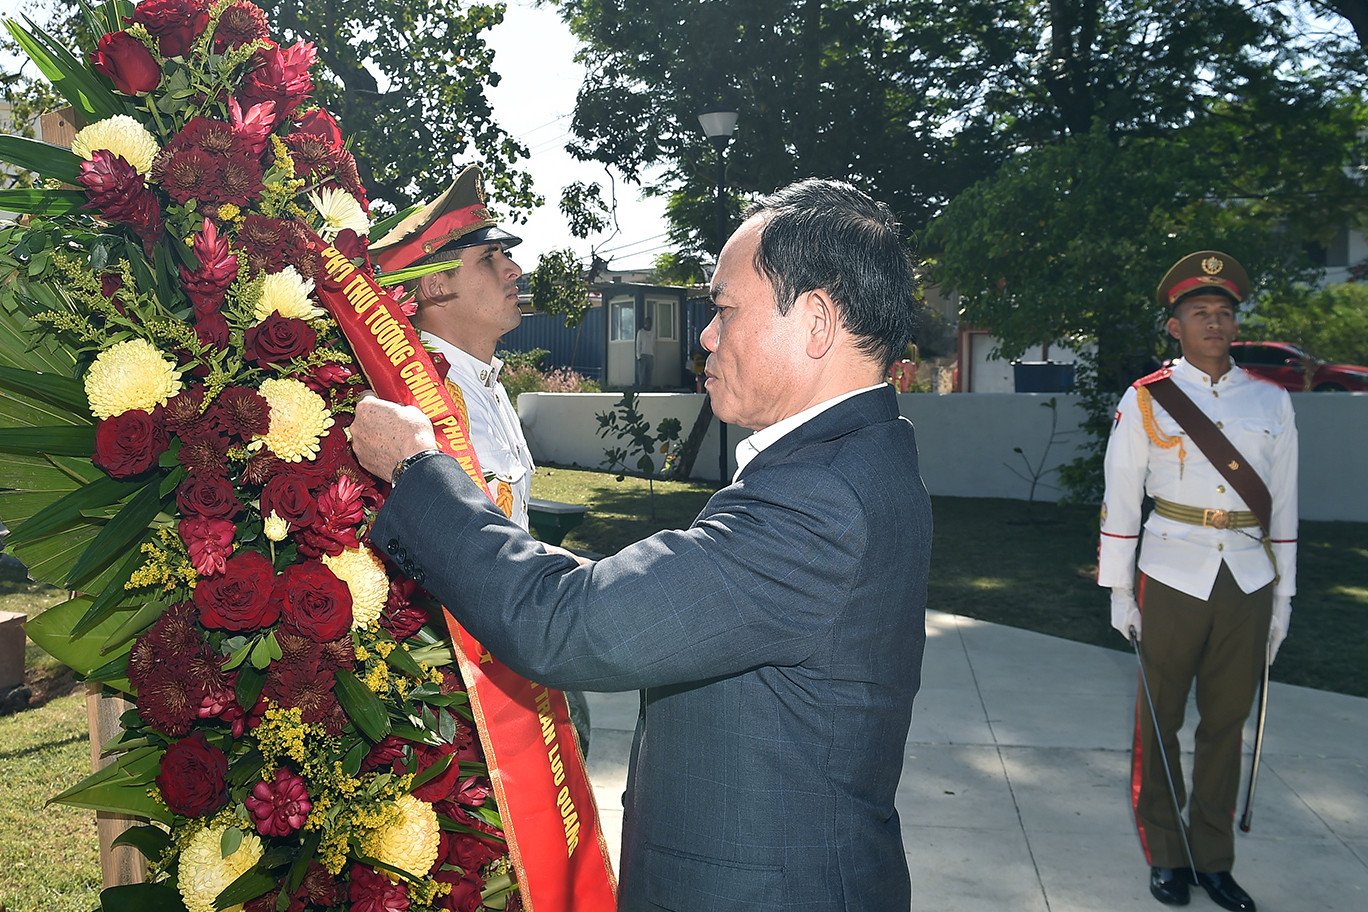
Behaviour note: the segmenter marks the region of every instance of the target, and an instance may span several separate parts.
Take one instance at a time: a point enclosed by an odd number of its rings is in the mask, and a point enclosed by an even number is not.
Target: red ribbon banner
[[[594,798],[563,694],[520,677],[483,648],[444,607],[445,616],[478,725],[525,909],[529,912],[568,912],[615,909],[615,881]],[[323,273],[316,277],[316,295],[345,334],[370,385],[382,399],[418,406],[433,423],[439,447],[457,460],[472,479],[488,493],[470,436],[443,382],[407,317],[368,272],[359,269],[335,248],[315,240],[315,249],[322,257]]]

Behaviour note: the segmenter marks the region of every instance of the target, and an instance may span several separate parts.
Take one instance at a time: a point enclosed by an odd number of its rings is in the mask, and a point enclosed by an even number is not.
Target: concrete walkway
[[[926,658],[898,796],[917,912],[1155,912],[1162,907],[1147,892],[1147,872],[1131,816],[1127,786],[1137,670],[1134,655],[932,611],[929,616]],[[1368,908],[1368,700],[1275,683],[1270,690],[1268,724],[1251,834],[1237,834],[1237,878],[1265,912],[1361,912]],[[635,694],[589,694],[593,727],[590,772],[616,862],[627,756],[639,700]],[[1219,909],[1198,889],[1194,889],[1191,909]],[[1196,709],[1191,709],[1182,744],[1190,748]]]

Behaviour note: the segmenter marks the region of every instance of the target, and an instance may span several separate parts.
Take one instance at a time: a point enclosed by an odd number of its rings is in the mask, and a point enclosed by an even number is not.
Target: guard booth
[[[652,388],[675,389],[693,387],[692,375],[689,371],[689,329],[686,325],[686,314],[690,288],[682,286],[616,283],[595,285],[592,290],[601,294],[605,313],[605,360],[602,386],[606,389],[632,387],[635,382],[635,348],[637,331],[649,315],[654,331]]]

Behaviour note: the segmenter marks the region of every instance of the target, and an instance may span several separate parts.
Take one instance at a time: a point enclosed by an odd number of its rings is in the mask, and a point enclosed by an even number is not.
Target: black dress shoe
[[[1178,869],[1158,867],[1151,867],[1150,892],[1160,902],[1167,905],[1186,905],[1190,902],[1189,877],[1188,869]]]
[[[1223,908],[1235,912],[1253,912],[1256,908],[1254,901],[1236,882],[1229,872],[1218,872],[1212,873],[1196,872],[1196,883],[1205,889],[1212,901]]]

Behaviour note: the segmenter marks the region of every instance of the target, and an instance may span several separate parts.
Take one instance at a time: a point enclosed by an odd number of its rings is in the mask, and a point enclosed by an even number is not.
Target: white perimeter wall
[[[1011,469],[1030,475],[1014,447],[1020,447],[1033,466],[1049,444],[1050,410],[1042,405],[1053,398],[1058,402],[1059,432],[1044,464],[1044,484],[1035,491],[1037,500],[1056,500],[1059,495],[1051,469],[1073,459],[1084,435],[1076,428],[1082,415],[1074,395],[969,393],[948,395],[900,394],[900,410],[916,427],[922,475],[931,494],[1026,499],[1030,484]],[[1303,519],[1368,521],[1368,393],[1292,393],[1300,436],[1300,511]],[[599,469],[608,442],[598,437],[596,414],[610,410],[621,394],[523,393],[517,405],[535,459],[539,462]],[[695,394],[640,394],[639,407],[654,426],[664,417],[678,417],[687,436],[703,397]],[[718,427],[714,420],[696,462],[694,478],[718,478]],[[728,427],[728,450],[750,432],[736,427]]]

